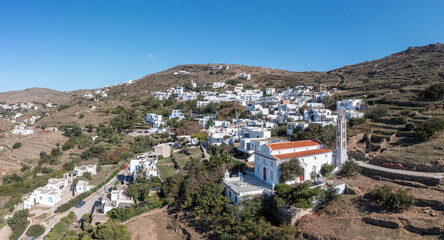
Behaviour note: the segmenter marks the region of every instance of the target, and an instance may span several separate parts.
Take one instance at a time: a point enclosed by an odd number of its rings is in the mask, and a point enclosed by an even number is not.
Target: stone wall
[[[297,220],[308,214],[314,213],[312,208],[305,209],[301,208],[290,207],[290,208],[283,207],[279,207],[273,214],[276,219],[277,220],[281,222],[287,223],[292,225],[296,223]]]
[[[363,170],[362,173],[367,176],[372,177],[378,176],[391,179],[397,179],[411,181],[415,181],[423,183],[430,186],[436,186],[434,185],[444,184],[443,179],[425,176],[407,175],[401,173],[397,173],[382,171],[380,170],[367,168],[363,166],[361,166]]]

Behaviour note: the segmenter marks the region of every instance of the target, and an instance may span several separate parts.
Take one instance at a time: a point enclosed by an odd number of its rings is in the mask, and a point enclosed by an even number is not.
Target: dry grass
[[[154,240],[175,240],[186,239],[186,236],[179,231],[174,231],[174,224],[173,217],[164,212],[158,214],[150,216],[146,216],[126,224],[127,229],[131,234],[131,239],[136,240],[143,240],[147,239]]]
[[[411,189],[413,195],[422,199],[439,200],[443,200],[442,190],[433,190],[419,184],[420,188],[402,186],[391,182],[380,182],[364,176],[359,176],[353,179],[343,179],[346,183],[359,189],[360,193],[353,195],[342,195],[340,200],[321,210],[317,214],[309,216],[298,223],[297,227],[299,231],[323,238],[350,239],[437,239],[437,235],[427,236],[422,236],[407,230],[403,228],[406,224],[410,224],[415,227],[421,228],[444,227],[444,215],[442,211],[432,209],[431,207],[414,207],[402,213],[388,213],[372,204],[362,196],[375,186],[385,183],[397,187],[403,187]],[[363,222],[362,218],[370,218],[398,223],[401,227],[398,229],[391,229],[372,225]]]

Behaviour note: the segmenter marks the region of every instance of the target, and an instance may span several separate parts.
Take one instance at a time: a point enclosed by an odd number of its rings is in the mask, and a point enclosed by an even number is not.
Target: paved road
[[[41,239],[47,235],[49,231],[53,228],[55,224],[59,222],[61,218],[67,215],[71,211],[75,213],[77,222],[85,213],[91,213],[95,204],[99,204],[100,203],[100,199],[108,189],[112,187],[117,180],[117,177],[115,177],[112,179],[96,192],[90,195],[88,198],[84,200],[85,204],[80,208],[75,208],[75,207],[71,210],[64,213],[55,215],[51,217],[50,222],[47,226],[45,225],[46,229],[45,233],[38,239]]]
[[[86,213],[92,213],[94,206],[99,206],[97,205],[101,203],[101,198],[105,196],[109,189],[113,187],[114,183],[117,181],[117,177],[114,177],[100,189],[96,192],[91,195],[85,200],[84,199],[85,203],[81,208],[74,208],[74,212],[77,220],[81,220],[79,219]]]

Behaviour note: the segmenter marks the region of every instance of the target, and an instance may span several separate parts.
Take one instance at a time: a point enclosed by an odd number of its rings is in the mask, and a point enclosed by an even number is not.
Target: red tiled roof
[[[312,146],[321,145],[322,143],[316,140],[301,140],[303,141],[284,142],[280,143],[276,143],[266,144],[271,150],[278,150],[285,149],[296,148]]]
[[[279,160],[285,159],[296,158],[307,156],[316,155],[331,152],[331,150],[321,148],[319,149],[309,150],[305,151],[290,153],[285,154],[273,155],[272,156]]]

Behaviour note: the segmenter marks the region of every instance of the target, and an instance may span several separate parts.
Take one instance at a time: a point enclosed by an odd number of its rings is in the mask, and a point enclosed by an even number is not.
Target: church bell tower
[[[336,131],[336,144],[335,157],[334,166],[337,167],[341,166],[344,162],[348,160],[347,151],[347,141],[346,126],[347,128],[346,120],[342,111],[343,110],[340,110],[337,122]]]

